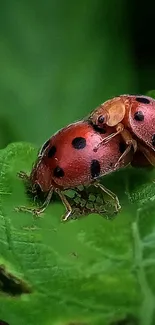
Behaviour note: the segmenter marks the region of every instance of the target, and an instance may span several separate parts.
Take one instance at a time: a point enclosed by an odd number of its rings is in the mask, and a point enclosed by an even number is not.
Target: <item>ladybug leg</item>
[[[53,193],[53,189],[52,187],[49,191],[47,196],[42,206],[38,207],[40,208],[35,208],[31,207],[29,208],[25,206],[23,206],[15,208],[16,211],[21,212],[28,212],[33,214],[34,215],[38,216],[44,212],[48,206],[51,200]]]
[[[122,123],[118,123],[116,126],[116,132],[115,132],[111,134],[105,138],[103,139],[102,144],[104,143],[105,145],[107,143],[113,138],[119,134],[123,132],[124,128],[124,125]]]
[[[21,179],[28,184],[30,183],[30,176],[28,176],[25,172],[21,171],[17,173],[17,176]],[[32,188],[31,186],[31,192],[34,193],[36,192],[35,187],[34,185]]]
[[[109,142],[113,138],[119,134],[122,133],[124,129],[124,125],[122,123],[118,123],[120,124],[117,124],[116,128],[116,132],[111,133],[111,134],[106,137],[100,142],[96,148],[93,149],[96,151],[97,151],[100,146]]]
[[[120,124],[117,124],[116,128],[116,132],[112,133],[108,136],[104,138],[101,144],[106,144],[107,143],[113,138],[119,134],[122,133],[123,129],[124,131],[124,125],[122,123],[118,123]]]
[[[142,149],[141,151],[138,144],[138,148],[135,154],[134,155],[133,159],[131,163],[131,166],[135,168],[143,168],[150,167],[150,168],[152,167],[153,169],[153,166],[144,154]]]
[[[145,146],[140,143],[138,143],[138,148],[144,155],[149,162],[152,166],[155,166],[155,153],[150,150],[152,149],[149,149],[149,148]]]
[[[96,181],[92,184],[95,186],[95,187],[100,189],[114,200],[115,204],[116,213],[117,212],[121,209],[121,208],[118,197],[116,196],[117,195],[105,187],[100,183]]]
[[[17,173],[17,176],[23,180],[28,182],[29,181],[29,177],[25,172],[21,171]]]
[[[60,189],[55,189],[55,192],[58,194],[62,201],[66,209],[66,213],[65,214],[62,218],[62,221],[67,221],[70,216],[72,212],[72,208],[69,203],[65,196],[61,191]]]
[[[119,163],[131,152],[135,153],[137,150],[137,141],[133,139],[131,135],[128,131],[129,130],[124,129],[121,134],[122,137],[124,141],[127,146],[125,150],[120,157],[114,167],[118,167]]]

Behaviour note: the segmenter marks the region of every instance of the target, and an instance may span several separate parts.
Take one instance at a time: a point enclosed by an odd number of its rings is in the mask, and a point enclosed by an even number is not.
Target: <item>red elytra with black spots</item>
[[[86,185],[91,183],[95,179],[112,172],[116,169],[115,165],[122,154],[126,147],[123,143],[120,134],[109,143],[100,147],[98,150],[94,150],[102,140],[114,130],[108,126],[106,131],[93,126],[93,125],[86,121],[79,121],[68,126],[62,129],[52,136],[43,146],[40,151],[36,162],[30,176],[30,180],[33,186],[34,185],[38,184],[43,192],[47,192],[52,188],[67,189],[76,187],[80,185]],[[131,156],[127,155],[120,163],[117,167],[117,169],[127,165],[130,162]]]
[[[122,123],[126,129],[127,129],[138,139],[148,146],[155,152],[155,100],[151,97],[139,95],[122,95],[117,97],[116,97],[107,101],[98,107],[91,113],[90,118],[91,122],[103,129],[105,125],[115,127],[118,123]]]

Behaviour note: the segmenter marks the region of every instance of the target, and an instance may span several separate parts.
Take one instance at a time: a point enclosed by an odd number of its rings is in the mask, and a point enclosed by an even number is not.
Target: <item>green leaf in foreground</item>
[[[15,211],[15,207],[32,203],[25,193],[24,183],[16,175],[21,169],[29,173],[33,162],[36,157],[37,150],[28,144],[18,143],[9,145],[6,149],[0,151],[0,281],[0,320],[4,320],[10,325],[74,325],[110,325],[114,324],[155,325],[155,185],[152,181],[155,177],[154,170],[141,170],[129,168],[103,178],[103,184],[118,195],[122,206],[122,210],[113,221],[109,221],[96,214],[62,223],[60,218],[64,210],[63,204],[57,201],[51,203],[42,218],[34,218],[30,213],[20,213]]]

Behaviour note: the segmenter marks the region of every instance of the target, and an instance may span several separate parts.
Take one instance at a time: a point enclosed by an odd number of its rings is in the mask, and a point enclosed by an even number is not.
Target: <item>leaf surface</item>
[[[24,184],[17,176],[17,172],[23,170],[28,173],[30,172],[38,150],[28,143],[15,143],[0,151],[0,267],[0,318],[10,325],[67,325],[71,324],[102,325],[121,324],[116,321],[127,319],[123,325],[129,324],[130,317],[132,317],[132,325],[137,325],[137,318],[140,325],[153,325],[155,321],[155,271],[155,197],[154,170],[127,168],[103,178],[102,183],[118,195],[122,206],[121,212],[111,222],[98,214],[93,214],[63,223],[60,218],[64,211],[63,203],[56,201],[51,203],[41,218],[35,218],[30,213],[17,212],[14,208],[24,205],[29,206],[34,204],[26,194]],[[26,293],[19,292],[13,295],[10,279],[15,282],[15,291],[25,285],[30,291]],[[7,283],[4,287],[4,277]],[[3,267],[3,280],[1,280]]]

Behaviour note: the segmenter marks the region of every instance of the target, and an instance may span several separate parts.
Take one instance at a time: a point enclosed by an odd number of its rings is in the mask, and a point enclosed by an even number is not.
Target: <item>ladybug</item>
[[[67,220],[70,215],[71,215],[72,209],[63,192],[63,190],[75,188],[81,185],[87,185],[94,184],[95,187],[99,187],[102,191],[108,194],[115,202],[116,212],[121,208],[117,196],[97,181],[98,178],[112,172],[117,169],[125,166],[129,164],[131,160],[131,152],[117,164],[122,153],[126,150],[126,146],[122,140],[120,135],[114,138],[112,142],[101,146],[96,152],[95,148],[102,142],[105,137],[110,135],[114,130],[113,128],[109,127],[105,130],[98,128],[91,123],[85,120],[82,120],[63,128],[46,141],[39,152],[38,156],[30,175],[28,176],[22,172],[20,173],[20,177],[28,180],[34,193],[38,186],[42,192],[47,194],[44,204],[38,209],[34,209],[23,207],[19,210],[29,211],[38,214],[42,213],[46,208],[51,200],[54,191],[58,194],[65,206],[66,210],[63,220]]]
[[[115,132],[111,134],[103,140],[103,144],[109,141],[118,134],[121,133],[122,137],[127,145],[131,148],[132,145],[136,153],[138,142],[140,151],[142,150],[145,156],[153,166],[155,161],[154,155],[155,149],[155,100],[150,97],[139,95],[121,95],[105,102],[94,110],[90,115],[89,119],[93,124],[102,129],[104,129],[106,124],[107,125],[115,128]],[[151,149],[149,151],[147,147]],[[128,130],[128,132],[125,131]]]

